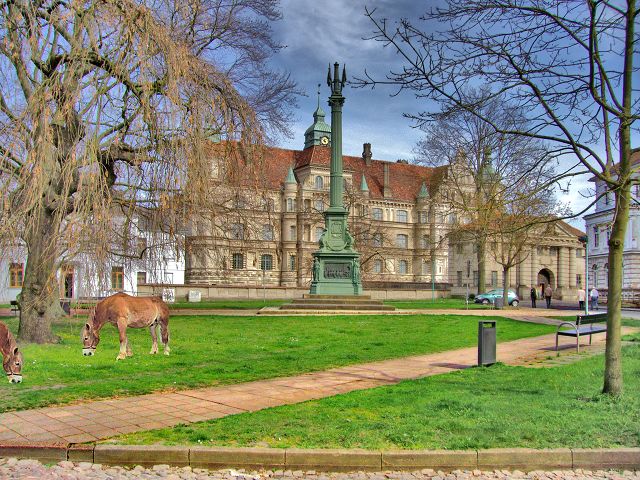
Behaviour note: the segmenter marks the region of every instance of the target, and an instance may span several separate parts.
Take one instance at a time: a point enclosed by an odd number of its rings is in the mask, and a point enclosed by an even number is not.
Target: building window
[[[295,200],[292,198],[287,198],[287,207],[286,207],[288,212],[292,212],[295,211]]]
[[[450,224],[454,224],[457,223],[457,215],[454,213],[450,213],[448,219]]]
[[[289,258],[289,268],[291,272],[296,271],[296,256],[294,255],[290,255]]]
[[[462,254],[463,252],[463,244],[461,243],[457,243],[456,246],[456,253],[458,254]]]
[[[460,287],[462,286],[462,271],[457,271],[457,286]]]
[[[467,260],[466,269],[466,277],[469,278],[471,274],[471,261],[469,260]]]
[[[269,198],[263,198],[262,205],[263,210],[268,211],[274,211],[274,204],[273,199]]]
[[[498,272],[496,271],[492,271],[491,274],[491,286],[495,288],[498,284]]]
[[[316,189],[323,189],[323,177],[321,176],[316,176],[315,179],[315,184],[314,184]]]
[[[304,199],[304,210],[305,212],[309,212],[311,209],[311,200],[309,199]]]
[[[324,228],[322,227],[316,227],[315,232],[315,239],[316,241],[320,240],[320,236],[321,237],[324,230]]]
[[[608,226],[606,232],[606,240],[608,246],[610,238],[611,232],[611,228],[612,227]]]
[[[274,239],[274,230],[272,225],[268,224],[264,224],[263,226],[262,233],[262,239],[266,241],[273,241]]]
[[[422,275],[426,275],[430,273],[431,264],[423,260],[422,262],[422,266],[421,271],[422,271]]]
[[[123,267],[112,267],[111,276],[111,289],[120,291],[124,289],[124,271]]]
[[[599,230],[597,226],[594,226],[593,228],[594,240],[594,247],[598,247],[599,245]]]
[[[260,262],[260,266],[261,270],[265,271],[274,269],[273,268],[273,256],[270,254],[262,254],[261,257]]]
[[[233,202],[234,208],[239,209],[241,209],[245,208],[245,201],[243,197],[239,195],[236,195]]]
[[[473,286],[477,286],[479,282],[479,273],[476,269],[476,271],[473,271]]]
[[[232,256],[232,268],[236,270],[240,269],[244,269],[244,255],[241,253],[234,253]]]
[[[10,263],[9,272],[10,279],[9,286],[11,288],[22,288],[23,284],[24,270],[24,263]]]
[[[598,267],[595,263],[593,266],[593,287],[596,288],[598,287],[598,274],[597,276],[598,271]]]
[[[372,245],[375,247],[382,247],[383,243],[382,233],[375,233],[372,238]]]
[[[610,203],[610,192],[606,191],[608,192],[605,192],[604,201],[605,199],[605,205],[609,205]]]
[[[419,223],[425,224],[428,223],[428,216],[427,212],[423,211],[419,212]]]
[[[297,237],[297,228],[295,225],[291,225],[289,229],[289,239],[292,241],[296,241]]]
[[[420,248],[424,249],[428,249],[429,247],[429,237],[427,236],[422,236],[420,240]]]
[[[576,277],[576,285],[577,287],[581,287],[582,285],[582,276],[581,274],[577,274]]]
[[[396,213],[396,221],[399,222],[403,223],[407,223],[408,219],[408,214],[406,210],[398,210]]]
[[[231,225],[231,238],[236,240],[240,240],[244,239],[244,225],[240,223],[235,223]]]
[[[408,272],[408,262],[405,260],[400,260],[398,264],[398,273],[401,274],[407,274]]]
[[[324,201],[321,199],[316,199],[314,202],[314,207],[316,211],[323,212],[324,210]]]
[[[377,258],[374,262],[373,267],[373,272],[376,273],[382,273],[383,269],[383,264],[382,260],[378,259]]]
[[[404,234],[398,234],[396,237],[396,246],[402,248],[407,248],[408,246],[408,236]]]
[[[379,221],[383,220],[383,210],[380,208],[373,208],[372,211],[372,219],[375,220],[379,220]]]
[[[138,272],[137,273],[137,285],[146,284],[147,282],[147,272],[145,271],[140,271]]]

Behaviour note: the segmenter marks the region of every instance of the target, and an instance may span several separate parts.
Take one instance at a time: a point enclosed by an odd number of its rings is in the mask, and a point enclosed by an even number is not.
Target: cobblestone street
[[[36,460],[18,460],[14,458],[0,458],[0,479],[41,480],[50,479],[79,480],[159,479],[174,480],[198,480],[205,479],[228,480],[294,479],[335,480],[402,480],[425,479],[455,480],[472,479],[552,479],[557,480],[568,479],[572,480],[587,479],[640,479],[640,471],[595,471],[577,470],[545,472],[539,471],[525,472],[502,470],[498,471],[460,470],[448,473],[431,470],[424,470],[417,472],[377,472],[329,473],[310,471],[251,471],[228,469],[215,471],[188,467],[174,468],[163,465],[157,465],[151,468],[137,466],[133,468],[112,467],[82,462],[78,463],[64,461],[52,466],[46,466]]]

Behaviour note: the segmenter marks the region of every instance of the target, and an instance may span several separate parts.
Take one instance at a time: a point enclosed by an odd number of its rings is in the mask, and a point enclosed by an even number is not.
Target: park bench
[[[563,322],[558,325],[556,333],[556,351],[558,351],[558,344],[559,336],[563,336],[576,337],[576,348],[579,353],[579,344],[580,336],[589,335],[589,344],[592,344],[592,334],[605,333],[607,330],[607,326],[600,323],[607,321],[607,313],[598,313],[600,314],[582,315],[578,315],[575,323],[571,322]],[[565,330],[560,330],[564,326],[569,326],[572,328]]]
[[[17,316],[19,312],[19,305],[17,301],[16,300],[12,300],[11,302],[10,300],[11,311],[14,316]]]

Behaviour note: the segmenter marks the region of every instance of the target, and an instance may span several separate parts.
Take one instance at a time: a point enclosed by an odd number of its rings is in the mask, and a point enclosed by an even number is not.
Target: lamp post
[[[588,235],[584,235],[579,238],[579,241],[584,244],[585,248],[585,315],[588,315],[589,311],[589,303],[590,299],[588,285],[589,287],[588,278],[588,272],[589,274],[588,265]]]

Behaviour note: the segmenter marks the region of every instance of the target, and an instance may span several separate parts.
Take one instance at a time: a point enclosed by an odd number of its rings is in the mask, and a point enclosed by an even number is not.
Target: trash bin
[[[494,301],[494,308],[497,309],[502,309],[504,306],[504,299],[501,297],[496,297]]]
[[[478,321],[478,366],[496,364],[496,321]]]

